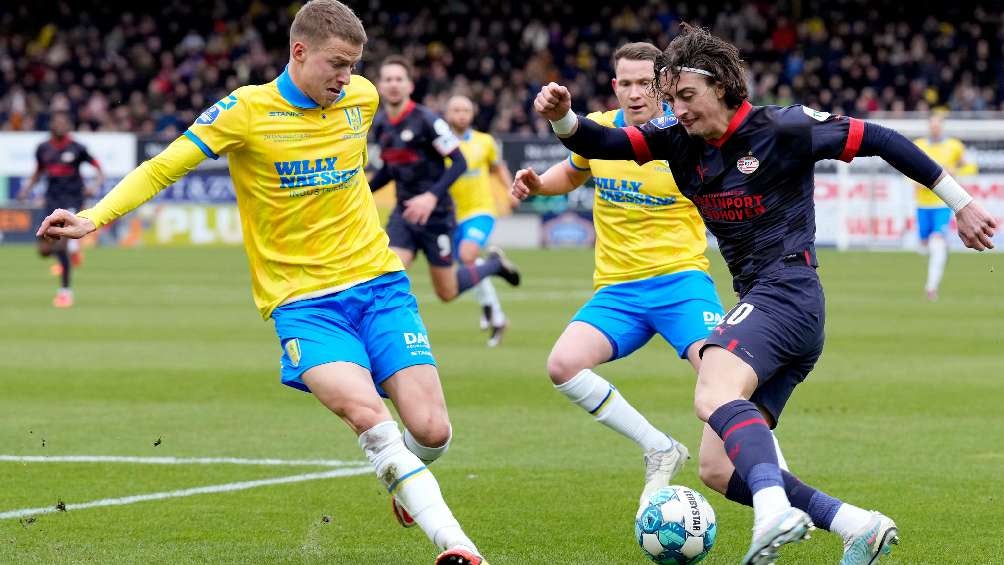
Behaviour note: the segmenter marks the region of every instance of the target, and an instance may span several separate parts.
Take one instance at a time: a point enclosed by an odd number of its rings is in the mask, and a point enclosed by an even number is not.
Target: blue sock
[[[722,405],[708,418],[708,423],[723,440],[726,452],[733,464],[753,493],[772,486],[785,487],[778,464],[773,438],[769,427],[757,407],[750,401],[739,399]]]
[[[501,262],[498,257],[490,256],[479,264],[473,264],[469,265],[459,264],[456,272],[458,288],[458,294],[466,291],[475,286],[486,277],[493,275],[499,272],[502,267]]]
[[[810,517],[815,525],[825,530],[829,530],[833,519],[843,502],[825,493],[803,483],[791,473],[781,470],[787,495],[792,505],[806,512]],[[727,499],[748,506],[753,506],[752,493],[749,487],[738,473],[734,472],[731,477],[725,495]]]

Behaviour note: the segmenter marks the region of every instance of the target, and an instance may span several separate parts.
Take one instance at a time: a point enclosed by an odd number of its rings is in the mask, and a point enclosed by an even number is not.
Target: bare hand
[[[978,202],[973,201],[957,212],[956,217],[959,236],[967,247],[980,251],[995,248],[992,241],[997,225],[996,221]]]
[[[403,218],[408,222],[419,225],[425,225],[438,202],[438,198],[432,192],[426,192],[406,200],[403,204],[405,209],[402,213]]]
[[[532,168],[519,170],[515,175],[511,191],[512,196],[520,200],[524,200],[530,196],[538,194],[542,187],[542,183],[539,177]]]
[[[566,87],[551,82],[543,87],[534,100],[534,109],[545,118],[549,120],[555,121],[559,120],[567,114],[571,107],[571,98],[570,93]]]
[[[64,209],[56,209],[43,220],[35,236],[51,240],[58,240],[63,237],[78,239],[94,231],[96,227],[92,221],[78,216]]]

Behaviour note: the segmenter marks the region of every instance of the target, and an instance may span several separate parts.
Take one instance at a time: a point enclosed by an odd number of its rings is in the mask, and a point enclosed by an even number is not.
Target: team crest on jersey
[[[752,155],[747,155],[737,160],[737,167],[739,171],[745,174],[750,174],[756,171],[760,164],[757,158]]]
[[[232,94],[226,98],[222,99],[202,113],[198,118],[195,123],[199,125],[212,125],[223,110],[228,110],[237,104],[238,100],[236,96]]]
[[[301,352],[298,339],[294,338],[287,341],[285,345],[285,349],[288,356],[293,367],[298,367],[301,357]]]
[[[353,131],[357,132],[361,130],[363,121],[361,110],[358,106],[344,109],[344,111],[348,124]]]
[[[72,163],[76,158],[75,154],[71,151],[66,151],[61,154],[60,159],[65,163]]]
[[[675,125],[679,122],[675,115],[664,115],[659,117],[651,119],[649,123],[659,129],[665,129]]]

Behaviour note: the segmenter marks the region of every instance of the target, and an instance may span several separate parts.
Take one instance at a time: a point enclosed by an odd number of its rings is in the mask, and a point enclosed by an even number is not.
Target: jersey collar
[[[721,147],[741,125],[752,109],[752,106],[748,100],[744,100],[729,123],[726,131],[720,138],[707,140],[707,142],[717,148]]]
[[[276,81],[280,95],[290,104],[298,108],[305,109],[319,108],[318,104],[295,85],[290,75],[288,65],[287,65]],[[342,100],[346,94],[346,89],[343,88],[337,98],[332,104],[333,105]]]
[[[623,109],[619,109],[615,115],[613,122],[613,126],[620,128],[627,126],[625,118]],[[672,110],[668,103],[662,102],[663,116],[673,116]]]

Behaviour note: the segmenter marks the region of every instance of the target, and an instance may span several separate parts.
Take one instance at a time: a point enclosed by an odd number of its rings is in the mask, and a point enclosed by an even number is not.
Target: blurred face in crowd
[[[59,138],[66,136],[71,131],[72,125],[69,116],[65,113],[60,112],[53,115],[50,121],[50,131],[53,136]]]
[[[333,36],[324,41],[306,43],[302,41],[294,41],[291,47],[291,71],[296,85],[309,97],[324,108],[335,102],[344,87],[350,83],[352,70],[362,57],[363,46]]]
[[[465,96],[454,96],[448,101],[445,114],[445,119],[454,131],[459,132],[464,132],[471,126],[474,115],[474,106],[470,99]]]
[[[634,60],[622,58],[617,61],[615,71],[615,77],[612,81],[613,90],[620,106],[624,110],[625,119],[628,125],[640,125],[662,114],[661,102],[655,97],[651,87],[654,76],[654,62],[646,60]]]
[[[381,66],[379,73],[378,84],[378,88],[379,94],[384,101],[393,106],[399,105],[405,102],[413,92],[414,86],[405,67],[398,64],[391,63]]]
[[[708,81],[704,75],[688,72],[682,72],[669,82],[669,86],[663,94],[678,119],[689,135],[710,139],[721,137],[727,129],[730,118],[729,110],[724,101],[724,88],[719,84]]]
[[[929,135],[932,140],[940,140],[943,134],[943,115],[932,115],[929,121]]]

